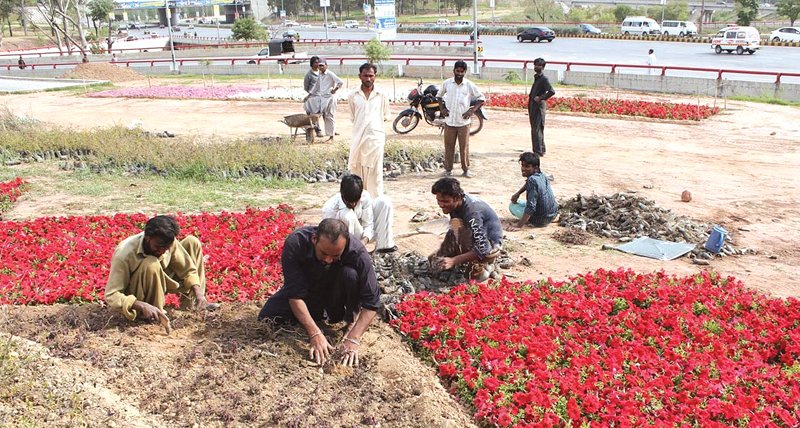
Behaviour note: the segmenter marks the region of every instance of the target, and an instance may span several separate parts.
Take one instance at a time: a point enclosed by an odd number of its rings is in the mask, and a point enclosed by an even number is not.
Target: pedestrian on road
[[[555,92],[547,77],[543,73],[547,62],[542,58],[536,58],[534,61],[534,70],[535,74],[533,83],[529,94],[528,109],[529,118],[531,129],[532,151],[541,157],[545,155],[546,149],[544,138],[545,119],[547,106],[547,100],[555,94]]]
[[[464,77],[467,70],[467,64],[460,60],[455,62],[453,72],[454,77],[443,81],[442,90],[438,95],[441,99],[440,107],[441,117],[445,119],[444,130],[444,147],[445,151],[444,162],[445,176],[451,176],[455,155],[455,145],[458,140],[460,160],[462,169],[462,176],[471,177],[469,157],[469,133],[473,114],[485,103],[485,97],[474,83]]]
[[[350,325],[338,347],[342,365],[357,366],[362,336],[374,319],[381,306],[381,294],[370,255],[359,239],[348,233],[347,227],[341,220],[329,218],[323,220],[316,226],[306,226],[295,231],[286,238],[281,255],[281,263],[284,280],[281,288],[267,300],[257,317],[261,320],[268,319],[278,323],[298,323],[307,331],[310,347],[308,356],[319,364],[326,362],[336,350],[328,341],[318,324],[326,318],[328,323],[346,322]]]
[[[350,173],[358,175],[363,179],[364,187],[373,198],[380,198],[383,194],[383,173],[384,151],[386,136],[383,123],[390,117],[389,104],[389,97],[381,90],[375,87],[377,68],[373,63],[363,63],[359,69],[359,77],[362,85],[348,97],[348,103],[353,124],[353,133],[349,153],[348,166]]]
[[[656,68],[655,67],[657,60],[656,56],[653,49],[649,49],[648,53],[647,64],[649,66],[648,71],[649,75],[654,75],[658,74],[658,69]]]
[[[19,69],[24,69],[26,68],[26,64],[22,56],[20,54],[18,61],[18,65]]]
[[[329,137],[328,141],[332,141],[335,135],[336,111],[337,100],[336,93],[345,83],[333,72],[328,70],[327,59],[321,58],[318,66],[319,74],[316,91],[320,97],[320,111],[324,120],[325,132]]]

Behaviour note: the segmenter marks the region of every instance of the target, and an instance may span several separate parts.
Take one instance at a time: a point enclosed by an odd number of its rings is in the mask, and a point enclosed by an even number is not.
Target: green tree
[[[9,36],[13,37],[12,27],[10,21],[10,16],[16,8],[15,0],[0,0],[0,45],[1,47],[4,34],[2,30],[3,20],[7,24],[9,32]]]
[[[388,60],[391,56],[391,49],[386,45],[381,42],[376,38],[372,38],[365,46],[365,55],[368,59],[368,63],[379,64],[383,61]]]
[[[689,16],[689,9],[688,2],[684,0],[680,0],[676,1],[668,1],[664,7],[664,20],[687,20]]]
[[[114,4],[113,0],[91,0],[88,4],[89,12],[88,16],[92,19],[92,23],[95,30],[95,36],[99,36],[99,31],[98,22],[103,22],[108,20],[109,14],[114,10]]]
[[[232,29],[232,36],[234,40],[265,40],[267,36],[264,28],[254,19],[250,17],[245,18],[241,18],[234,23]]]
[[[453,4],[457,12],[458,16],[461,16],[461,13],[463,9],[467,9],[472,5],[472,1],[468,0],[453,0]]]
[[[530,19],[537,22],[544,22],[556,20],[564,20],[564,13],[559,5],[553,0],[532,0],[529,6],[525,8],[526,16]]]
[[[777,5],[777,13],[781,16],[787,17],[790,21],[790,25],[794,26],[795,22],[800,15],[800,0],[778,0]]]
[[[628,16],[630,16],[634,9],[629,6],[625,5],[617,5],[613,10],[614,16],[617,22],[621,22]]]
[[[736,4],[735,8],[737,17],[737,25],[748,26],[754,21],[757,16],[759,5],[757,0],[736,0]]]

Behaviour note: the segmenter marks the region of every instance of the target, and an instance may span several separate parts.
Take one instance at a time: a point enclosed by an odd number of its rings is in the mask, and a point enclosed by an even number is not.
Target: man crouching
[[[134,320],[140,316],[145,320],[169,322],[164,312],[165,293],[176,293],[180,295],[182,308],[208,309],[212,310],[218,308],[218,304],[209,303],[205,296],[205,280],[202,247],[200,240],[193,236],[186,236],[181,242],[175,239],[180,233],[180,228],[174,217],[161,215],[152,218],[146,223],[144,232],[128,237],[117,246],[111,260],[111,266],[105,292],[105,300],[110,309],[121,312],[127,319]]]
[[[348,322],[350,327],[339,346],[342,357],[340,362],[347,366],[357,366],[361,338],[380,308],[380,290],[369,253],[358,238],[349,234],[347,225],[340,220],[329,218],[323,220],[319,225],[302,227],[291,234],[285,240],[281,260],[284,278],[284,285],[267,300],[259,315],[259,320],[269,319],[279,322],[299,322],[307,332],[310,346],[309,356],[319,364],[326,362],[334,350],[317,324],[326,317],[329,323]]]

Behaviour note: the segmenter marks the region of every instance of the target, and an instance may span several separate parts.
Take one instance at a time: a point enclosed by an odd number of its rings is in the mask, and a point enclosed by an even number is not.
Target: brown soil
[[[301,333],[271,329],[254,321],[259,303],[226,305],[218,315],[174,313],[176,330],[168,338],[154,325],[129,324],[96,305],[23,308],[1,308],[8,320],[0,330],[27,338],[47,348],[54,358],[38,363],[44,376],[83,380],[98,389],[85,389],[86,415],[94,405],[109,411],[96,425],[193,426],[342,426],[379,424],[383,426],[468,426],[469,413],[447,396],[431,368],[416,360],[396,334],[380,322],[367,333],[364,366],[352,373],[326,372],[302,362],[306,351]],[[547,124],[548,153],[543,159],[543,171],[556,177],[553,186],[558,198],[629,191],[654,199],[658,205],[703,222],[719,224],[730,230],[737,246],[757,249],[760,254],[716,259],[708,266],[691,265],[686,258],[664,262],[599,249],[607,241],[594,236],[588,245],[563,245],[552,237],[561,227],[507,232],[506,244],[514,260],[523,261],[505,272],[518,279],[561,278],[599,268],[630,267],[639,271],[663,270],[683,276],[707,268],[739,278],[750,287],[778,297],[800,296],[797,267],[800,263],[800,191],[798,143],[800,139],[800,108],[728,101],[724,113],[698,124],[596,118],[550,113]],[[277,120],[302,110],[298,103],[245,101],[103,99],[43,93],[2,98],[11,109],[52,124],[88,128],[142,120],[144,129],[210,137],[285,135],[289,130]],[[470,141],[474,178],[461,180],[465,189],[486,199],[504,217],[510,195],[523,184],[516,159],[521,151],[530,149],[528,119],[522,112],[494,111],[484,130]],[[439,212],[429,189],[438,174],[403,175],[385,184],[396,206],[395,230],[401,250],[433,252],[440,238],[430,234],[411,234],[418,224],[408,222],[417,211]],[[317,222],[323,197],[338,191],[336,183],[312,185],[301,194],[286,192],[288,198],[308,207],[298,214],[304,221]],[[438,130],[424,124],[409,134],[390,138],[441,144]],[[20,421],[9,415],[39,411],[17,401],[0,399],[0,421]],[[346,142],[352,126],[342,106],[339,113],[339,131]],[[8,217],[34,216],[23,199]],[[581,93],[600,94],[604,91],[559,90],[560,95]],[[123,407],[108,406],[94,394],[104,395]],[[692,202],[680,202],[682,190],[692,191]],[[412,82],[397,82],[398,91],[408,90]],[[65,415],[55,425],[70,425]]]
[[[14,37],[3,37],[0,47],[6,51],[12,51],[30,49],[53,45],[49,41],[35,36],[16,36]],[[18,33],[21,34],[23,30],[17,29]]]
[[[93,63],[83,63],[59,77],[73,79],[106,80],[115,83],[140,80],[145,77],[125,67],[120,67],[110,63],[102,63],[97,62]]]

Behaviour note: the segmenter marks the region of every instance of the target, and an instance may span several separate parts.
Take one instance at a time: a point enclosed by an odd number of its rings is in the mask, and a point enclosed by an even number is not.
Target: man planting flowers
[[[267,300],[259,315],[259,319],[268,319],[278,322],[298,322],[307,331],[310,346],[309,357],[318,364],[326,363],[334,351],[341,354],[341,363],[347,366],[357,366],[361,337],[375,317],[380,306],[380,291],[370,255],[357,236],[351,235],[346,224],[339,219],[329,218],[324,220],[317,226],[301,227],[286,238],[281,258],[284,280],[282,288]],[[337,350],[331,346],[317,323],[325,318],[330,323],[347,322],[350,326]]]
[[[131,321],[140,315],[144,320],[163,321],[169,330],[169,321],[164,311],[165,293],[179,293],[182,307],[193,307],[199,310],[205,309],[213,310],[218,308],[218,304],[209,303],[205,296],[205,277],[202,247],[200,240],[193,236],[187,236],[179,242],[176,238],[180,233],[180,227],[174,217],[161,215],[152,218],[147,222],[143,232],[126,238],[116,248],[111,260],[111,266],[105,292],[105,300],[111,309],[120,312]]]
[[[494,270],[494,263],[501,250],[503,231],[497,214],[487,203],[463,192],[457,179],[447,177],[437,180],[432,187],[432,192],[436,197],[437,203],[444,213],[450,215],[450,228],[439,250],[430,259],[432,267],[444,270],[451,269],[456,266],[468,263],[470,279],[481,281],[487,280]]]

